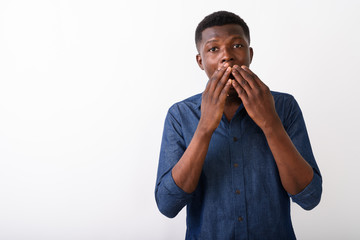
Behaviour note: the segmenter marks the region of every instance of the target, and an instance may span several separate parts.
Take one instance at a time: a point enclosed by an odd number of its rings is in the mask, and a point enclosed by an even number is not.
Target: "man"
[[[196,95],[174,105],[170,108],[166,118],[161,148],[155,194],[157,204],[160,211],[168,217],[174,217],[186,204],[187,208],[187,226],[186,239],[295,239],[290,216],[290,198],[306,210],[312,209],[319,203],[322,191],[322,179],[313,155],[301,111],[296,101],[291,95],[271,91],[249,68],[253,55],[253,50],[250,46],[250,36],[248,26],[240,17],[230,12],[220,11],[209,15],[199,24],[196,30],[197,63],[210,79],[203,93]]]

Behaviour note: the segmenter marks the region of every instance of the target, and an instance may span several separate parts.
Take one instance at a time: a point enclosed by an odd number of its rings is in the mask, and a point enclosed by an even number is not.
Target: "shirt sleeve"
[[[304,209],[306,210],[310,210],[317,206],[320,201],[322,192],[322,177],[319,169],[314,157],[311,146],[306,127],[302,113],[300,108],[298,104],[295,99],[291,95],[290,101],[285,105],[290,106],[290,111],[288,115],[285,120],[284,126],[287,132],[293,143],[301,155],[309,164],[313,168],[313,172],[314,172],[312,181],[299,193],[295,195],[287,194],[291,197],[292,201],[296,203]]]
[[[172,218],[176,216],[185,205],[190,201],[192,194],[187,193],[177,186],[172,176],[172,169],[182,156],[186,149],[185,142],[182,133],[180,121],[175,118],[176,114],[174,105],[169,111],[166,117],[165,122],[161,146],[155,190],[155,197],[157,205],[161,213],[168,217]]]

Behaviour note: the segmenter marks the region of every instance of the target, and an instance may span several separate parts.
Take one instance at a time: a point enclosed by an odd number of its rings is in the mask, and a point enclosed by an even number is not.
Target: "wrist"
[[[284,129],[281,121],[279,117],[277,116],[273,118],[273,119],[266,122],[264,124],[261,128],[265,135],[266,136],[270,136],[274,134],[274,133],[278,133],[282,130]]]
[[[200,118],[200,120],[197,127],[196,131],[194,135],[196,135],[201,138],[208,138],[210,139],[212,135],[215,130],[211,127],[208,126],[208,124],[205,124]]]

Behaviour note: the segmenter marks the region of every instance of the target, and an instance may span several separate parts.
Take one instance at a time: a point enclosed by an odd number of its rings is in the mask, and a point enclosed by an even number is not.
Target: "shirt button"
[[[236,142],[238,139],[235,137],[233,137],[233,141]]]
[[[236,190],[236,194],[240,194],[240,190]]]
[[[243,221],[243,218],[242,217],[238,217],[238,221],[241,222]]]
[[[236,169],[238,166],[238,164],[236,163],[233,165]]]

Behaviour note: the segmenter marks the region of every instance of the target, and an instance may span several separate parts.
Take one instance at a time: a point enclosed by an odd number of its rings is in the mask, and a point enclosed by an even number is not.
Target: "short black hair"
[[[249,29],[246,23],[242,18],[235,14],[231,12],[225,11],[217,11],[205,17],[198,25],[195,32],[195,43],[197,47],[198,43],[202,40],[202,32],[206,29],[210,27],[217,26],[222,26],[228,24],[237,24],[241,26],[243,30],[245,35],[248,39],[248,40],[250,44],[250,34]]]

